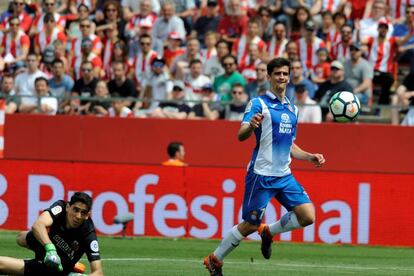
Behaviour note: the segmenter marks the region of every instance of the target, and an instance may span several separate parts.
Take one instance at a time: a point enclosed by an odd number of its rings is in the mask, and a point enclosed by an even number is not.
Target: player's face
[[[66,217],[66,222],[67,228],[77,228],[81,226],[83,222],[89,218],[90,213],[86,204],[79,202],[75,202],[75,203],[71,205],[67,204],[66,207],[67,216]]]
[[[177,158],[182,161],[184,161],[185,154],[185,150],[183,146],[181,146],[180,145],[179,150],[176,154],[177,154]]]
[[[287,85],[289,81],[289,67],[287,66],[283,66],[278,68],[274,68],[273,72],[268,76],[271,86],[274,92],[275,91],[285,90]]]

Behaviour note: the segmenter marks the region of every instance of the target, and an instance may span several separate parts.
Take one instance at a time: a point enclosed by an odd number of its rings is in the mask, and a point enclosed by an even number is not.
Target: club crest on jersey
[[[79,242],[75,240],[75,242],[74,240],[71,246],[74,251],[78,251],[79,249]]]
[[[290,112],[294,113],[294,111],[289,103],[288,107],[289,111],[292,111]]]
[[[98,252],[99,250],[99,246],[97,240],[93,240],[90,244],[90,249],[94,252]]]
[[[292,131],[292,126],[290,118],[288,114],[286,113],[282,113],[281,116],[281,121],[279,127],[279,133],[290,134]]]

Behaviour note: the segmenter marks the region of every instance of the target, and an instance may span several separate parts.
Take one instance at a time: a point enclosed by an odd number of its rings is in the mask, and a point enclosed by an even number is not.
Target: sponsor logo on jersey
[[[279,127],[279,133],[290,134],[292,131],[292,126],[290,118],[288,114],[284,113],[282,113],[281,116],[281,121]]]
[[[61,210],[63,210],[61,206],[56,206],[51,209],[52,214],[56,216],[57,215],[63,211]]]
[[[97,240],[93,240],[90,244],[90,248],[93,252],[97,252],[99,251],[99,247],[98,242]]]

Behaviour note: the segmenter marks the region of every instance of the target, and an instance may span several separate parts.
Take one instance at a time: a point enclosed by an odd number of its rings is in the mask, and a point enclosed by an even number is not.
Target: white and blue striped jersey
[[[253,169],[256,174],[267,176],[275,176],[279,177],[287,175],[291,173],[290,167],[291,159],[290,153],[292,144],[296,137],[296,133],[298,109],[285,97],[283,104],[272,92],[267,91],[265,95],[260,96],[251,100],[246,108],[242,124],[248,124],[253,116],[259,112],[264,116],[260,126],[255,130],[256,142],[256,146],[254,149],[252,158],[247,169]]]

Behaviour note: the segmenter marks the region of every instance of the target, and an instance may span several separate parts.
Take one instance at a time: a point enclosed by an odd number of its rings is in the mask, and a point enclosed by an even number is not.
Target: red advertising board
[[[101,234],[121,234],[122,225],[112,223],[115,215],[130,212],[134,213],[134,219],[127,228],[127,234],[155,236],[209,238],[220,238],[234,224],[240,221],[245,170],[236,168],[208,168],[200,167],[177,168],[116,164],[56,162],[22,161],[0,160],[0,229],[26,229],[30,227],[41,210],[47,207],[54,201],[61,198],[68,199],[73,191],[86,190],[92,194],[94,202],[92,216],[96,227]],[[333,172],[295,171],[296,178],[301,182],[316,206],[317,220],[315,224],[304,229],[280,235],[277,239],[288,241],[306,241],[311,242],[414,246],[414,221],[411,204],[414,200],[414,176],[406,174],[373,174]],[[266,210],[265,221],[276,221],[285,211],[273,200]],[[249,238],[256,239],[259,237],[255,234]],[[398,227],[398,231],[392,230],[393,226]]]

